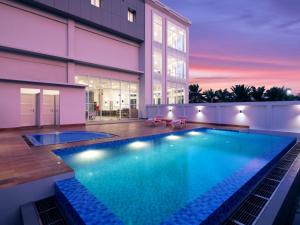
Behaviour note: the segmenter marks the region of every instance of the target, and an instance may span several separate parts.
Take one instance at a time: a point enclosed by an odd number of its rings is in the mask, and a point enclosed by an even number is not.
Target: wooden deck
[[[7,188],[19,184],[29,182],[43,178],[60,174],[72,171],[61,159],[52,152],[52,150],[61,148],[81,145],[85,145],[119,139],[124,139],[132,137],[144,136],[161,133],[171,132],[173,130],[164,126],[154,127],[147,127],[141,122],[134,122],[130,123],[121,123],[97,125],[89,125],[49,128],[41,128],[21,129],[0,131],[0,188]],[[87,141],[76,142],[65,144],[52,145],[41,147],[29,147],[21,135],[36,133],[46,133],[56,131],[65,131],[67,130],[77,130],[101,132],[105,132],[117,135],[116,137]],[[186,129],[204,127],[204,125],[198,124],[188,124]],[[205,127],[209,127],[206,124]],[[232,129],[237,129],[236,127]]]

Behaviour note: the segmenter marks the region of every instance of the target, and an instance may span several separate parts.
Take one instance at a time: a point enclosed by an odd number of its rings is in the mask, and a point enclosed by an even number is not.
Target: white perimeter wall
[[[187,117],[189,121],[194,122],[210,123],[234,125],[239,125],[248,126],[252,129],[261,130],[280,131],[287,132],[300,133],[300,101],[291,101],[289,102],[260,102],[238,103],[214,103],[196,104],[174,105],[169,105],[147,106],[147,117],[150,118],[159,115],[168,118],[176,118],[182,116]]]

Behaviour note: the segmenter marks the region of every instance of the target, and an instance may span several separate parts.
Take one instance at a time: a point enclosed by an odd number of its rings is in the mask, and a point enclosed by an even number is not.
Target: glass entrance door
[[[101,91],[102,93],[100,102],[101,120],[115,120],[120,118],[120,92],[119,90],[107,89],[102,89]]]

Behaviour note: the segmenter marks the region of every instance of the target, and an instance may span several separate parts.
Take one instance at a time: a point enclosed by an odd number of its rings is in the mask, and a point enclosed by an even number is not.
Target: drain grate
[[[299,153],[295,154],[287,154],[282,158],[285,160],[290,161],[294,161],[298,154]]]
[[[267,199],[270,198],[273,193],[277,187],[279,183],[279,181],[272,180],[267,178],[264,178],[263,180],[254,191],[254,194],[258,196],[260,196]]]
[[[284,176],[286,172],[286,170],[278,168],[274,168],[268,176],[268,178],[273,180],[280,181]]]
[[[233,214],[224,221],[223,225],[251,225],[256,219],[273,194],[283,178],[297,157],[300,152],[299,144],[291,149],[279,160],[275,166],[258,185],[252,192],[241,204],[233,213]]]
[[[238,210],[238,212],[233,215],[231,219],[231,221],[237,222],[241,224],[249,225],[252,224],[260,212],[267,202],[267,199],[265,199],[255,195],[250,195],[244,202]]]
[[[276,166],[276,168],[285,169],[283,170],[288,170],[290,167],[293,161],[289,161],[285,160],[281,159],[283,160],[280,160]]]
[[[37,202],[35,204],[37,210],[43,225],[68,225],[58,208],[57,205],[55,197],[51,197],[44,199]]]

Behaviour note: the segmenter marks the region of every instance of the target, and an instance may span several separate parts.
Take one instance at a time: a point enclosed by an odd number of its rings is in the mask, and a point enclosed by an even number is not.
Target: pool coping
[[[218,224],[226,218],[229,214],[228,209],[237,204],[250,192],[251,187],[260,180],[263,174],[284,154],[296,143],[296,139],[290,137],[289,144],[283,148],[283,146],[277,147],[277,151],[269,152],[261,156],[267,160],[266,164],[260,165],[255,159],[250,161],[247,165],[240,170],[223,181],[210,188],[208,192],[204,193],[198,198],[189,203],[178,211],[173,214],[160,224],[166,225],[173,224],[187,225],[185,224]],[[53,153],[60,155],[68,154],[81,151],[88,146],[96,147],[101,146],[108,146],[117,143],[126,143],[138,140],[158,138],[172,134],[176,134],[185,133],[190,131],[209,130],[223,130],[231,132],[241,132],[239,131],[226,129],[194,128],[193,129],[157,134],[126,139],[109,141],[85,146],[78,146],[54,150]],[[70,213],[74,214],[74,210],[77,211],[79,218],[85,222],[81,224],[93,224],[89,221],[95,222],[95,218],[102,222],[103,218],[113,221],[118,221],[118,223],[104,223],[107,224],[120,224],[118,218],[112,213],[102,215],[101,208],[97,204],[103,205],[97,198],[96,201],[92,200],[95,204],[95,208],[100,209],[94,212],[90,212],[91,204],[85,205],[83,201],[81,204],[75,203],[76,209],[72,208]],[[72,207],[74,203],[74,196],[76,193],[71,194],[66,191],[66,189],[60,190],[64,181],[55,184],[58,196],[64,195],[66,197],[62,201],[65,206],[67,201],[68,207],[65,207],[64,211],[70,211],[70,206]],[[69,184],[76,184],[76,188],[81,191],[77,193],[85,193],[84,198],[81,194],[78,198],[91,199],[95,198],[81,183],[74,178],[74,180],[65,181]],[[201,204],[205,198],[214,208],[207,211],[207,204]],[[226,196],[220,196],[223,198],[215,198],[216,191],[219,192],[226,193]],[[252,168],[256,168],[256,174],[251,173]],[[235,183],[236,177],[240,177],[239,183]],[[90,217],[86,218],[87,213]],[[68,188],[72,189],[72,185]],[[106,208],[103,212],[107,212]],[[249,133],[256,133],[254,132],[246,132]]]
[[[100,134],[101,132],[83,131],[61,131],[57,132],[41,133],[37,133],[27,134],[23,136],[25,140],[30,147],[39,147],[55,145],[60,144],[74,143],[77,142],[94,140],[108,138],[112,138],[118,136],[116,135],[104,132],[101,133],[108,135],[105,137],[100,138],[96,138],[77,140],[64,142],[58,143],[43,144],[36,140],[35,135],[52,135],[64,133],[76,133],[83,132],[87,133]]]

